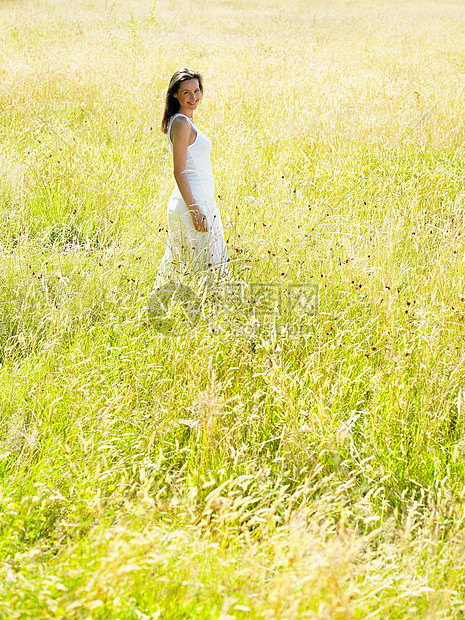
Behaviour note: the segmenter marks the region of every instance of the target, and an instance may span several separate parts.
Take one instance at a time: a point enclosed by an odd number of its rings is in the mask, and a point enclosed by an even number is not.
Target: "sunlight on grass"
[[[464,411],[464,150],[463,32],[465,13],[461,2],[344,2],[237,0],[233,1],[135,2],[36,0],[2,3],[0,246],[0,583],[0,616],[11,619],[300,618],[460,618],[464,612]],[[165,89],[172,72],[186,65],[203,72],[206,96],[195,120],[213,141],[213,168],[233,273],[228,286],[206,289],[188,282],[153,300],[152,289],[166,240],[166,204],[174,184],[166,139],[159,131]],[[294,314],[282,315],[292,301]]]

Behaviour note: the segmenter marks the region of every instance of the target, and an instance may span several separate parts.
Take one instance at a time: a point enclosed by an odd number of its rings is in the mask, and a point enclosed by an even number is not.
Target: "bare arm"
[[[177,185],[184,200],[190,211],[195,229],[201,232],[208,232],[208,228],[206,218],[196,203],[194,198],[188,181],[186,177],[185,170],[187,155],[187,150],[191,137],[192,128],[188,120],[184,118],[179,117],[172,122],[171,133],[171,138],[173,145],[173,153],[174,175]]]

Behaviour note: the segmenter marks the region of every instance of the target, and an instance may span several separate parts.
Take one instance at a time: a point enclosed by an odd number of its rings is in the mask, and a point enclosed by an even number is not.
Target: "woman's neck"
[[[193,112],[192,110],[188,110],[180,109],[178,112],[191,119],[192,121],[193,119]]]

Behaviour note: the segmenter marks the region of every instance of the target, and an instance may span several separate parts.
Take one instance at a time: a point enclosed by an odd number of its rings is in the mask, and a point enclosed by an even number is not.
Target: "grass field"
[[[465,614],[465,392],[464,145],[465,6],[462,1],[183,0],[126,0],[3,0],[0,5],[1,174],[0,179],[0,618],[10,619],[306,619],[463,618]],[[186,65],[204,73],[205,97],[195,121],[213,141],[214,175],[236,282],[284,287],[294,284],[318,287],[318,315],[297,318],[290,329],[265,320],[258,327],[245,316],[223,323],[203,314],[195,325],[178,321],[170,334],[152,322],[146,308],[166,240],[166,205],[174,183],[166,138],[159,130],[165,90],[172,72]]]

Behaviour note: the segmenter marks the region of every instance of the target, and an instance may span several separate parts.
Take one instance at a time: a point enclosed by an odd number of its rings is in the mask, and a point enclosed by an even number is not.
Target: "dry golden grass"
[[[240,619],[461,618],[465,612],[464,569],[464,263],[463,86],[465,9],[462,2],[344,2],[237,0],[136,1],[29,1],[0,4],[1,203],[0,210],[0,550],[0,617],[11,619]],[[166,240],[165,209],[173,184],[169,151],[159,127],[165,89],[172,72],[185,64],[203,72],[206,96],[195,120],[213,140],[213,164],[235,277],[246,286],[259,282],[319,284],[319,317],[305,317],[291,331],[269,324],[255,325],[240,311],[226,322],[204,313],[191,329],[180,323],[174,336],[154,328],[145,309]]]

